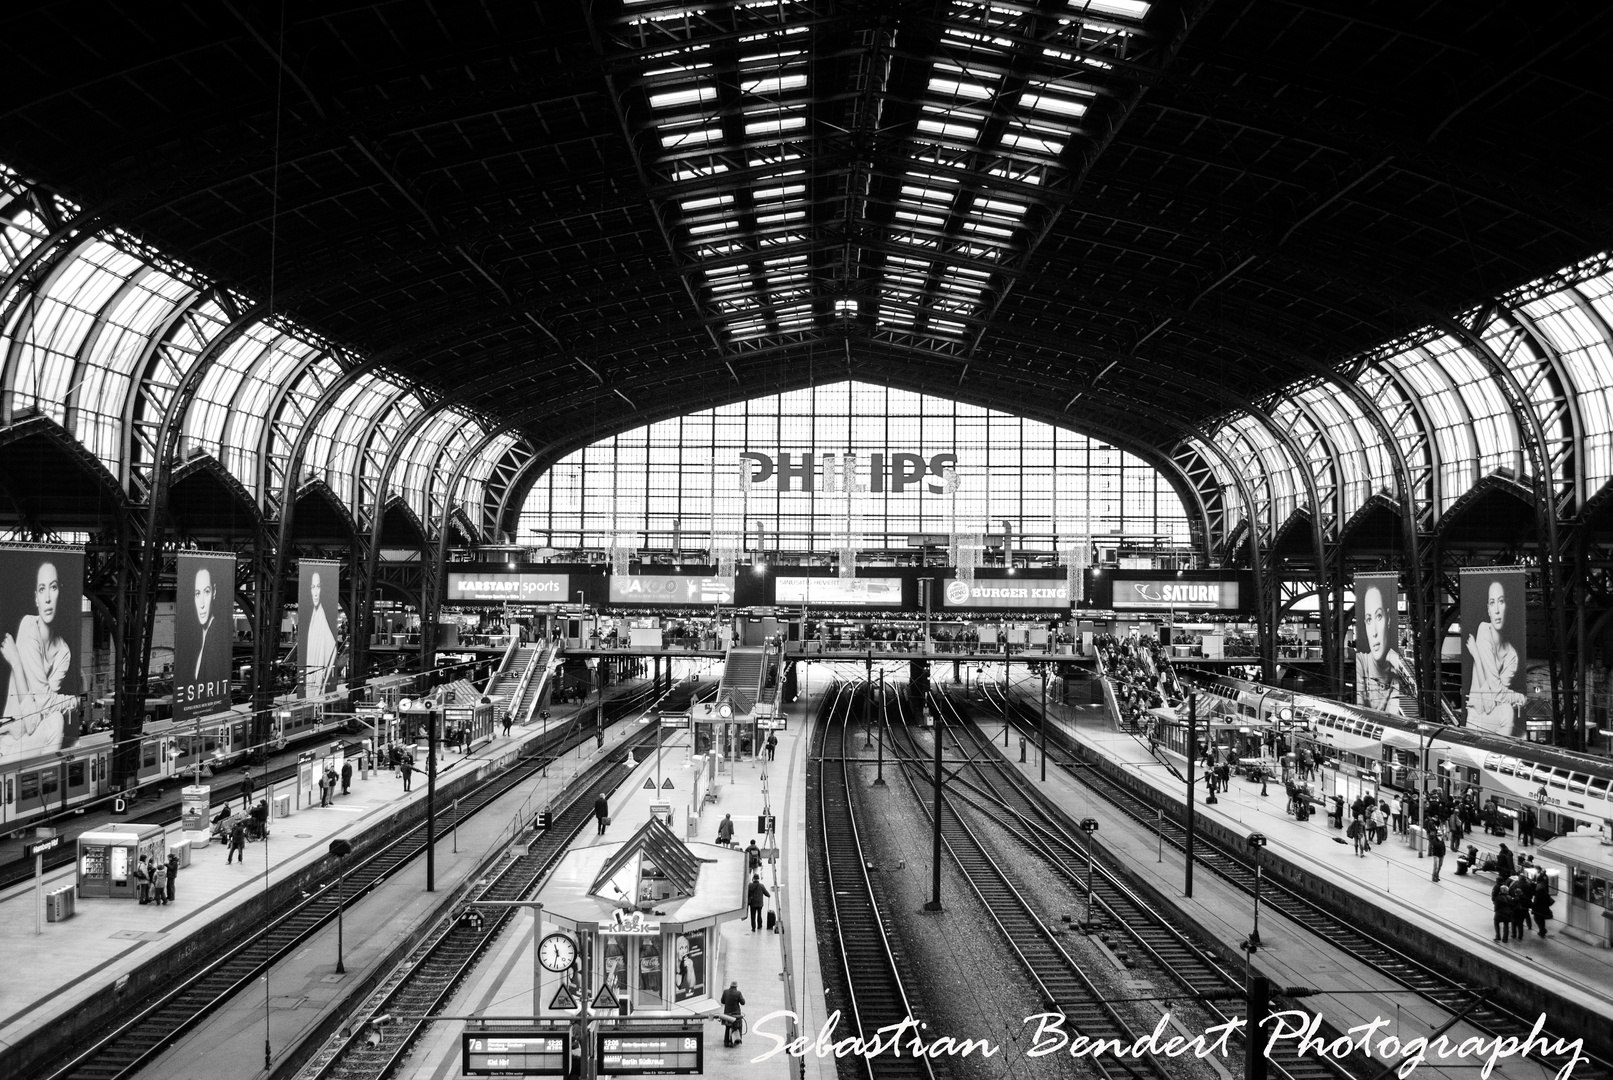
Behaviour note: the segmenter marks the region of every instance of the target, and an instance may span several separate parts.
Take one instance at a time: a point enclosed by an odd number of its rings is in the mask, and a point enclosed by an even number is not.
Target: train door
[[[16,818],[17,777],[15,773],[8,773],[0,777],[0,823],[8,822]]]
[[[92,772],[95,762],[93,758],[79,758],[65,763],[65,788],[64,795],[67,800],[77,800],[93,793],[93,777]]]
[[[58,763],[19,774],[18,813],[32,815],[59,808],[62,801],[62,763]]]

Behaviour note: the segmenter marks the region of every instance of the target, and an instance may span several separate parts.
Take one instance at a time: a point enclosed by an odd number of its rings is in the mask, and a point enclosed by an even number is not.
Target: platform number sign
[[[569,1070],[572,1058],[572,1039],[569,1027],[550,1029],[509,1029],[473,1031],[462,1033],[462,1072],[471,1076],[565,1075]]]
[[[703,1033],[699,1028],[677,1027],[673,1028],[618,1028],[602,1030],[597,1033],[597,1072],[601,1075],[661,1074],[698,1074],[703,1072]]]

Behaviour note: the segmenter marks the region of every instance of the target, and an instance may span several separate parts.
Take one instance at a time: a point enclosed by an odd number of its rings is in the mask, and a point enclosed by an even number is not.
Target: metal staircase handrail
[[[523,694],[534,672],[539,673],[539,680],[536,691],[520,717],[516,717],[516,722],[524,724],[529,722],[543,696],[543,682],[551,676],[553,663],[559,653],[559,645],[546,642],[540,649],[535,662],[528,670],[521,688]],[[517,693],[511,697],[512,706],[520,702],[521,694]]]
[[[535,654],[528,662],[521,672],[508,698],[507,708],[519,701],[521,694],[529,680],[533,669],[537,661],[541,660],[544,650],[542,646],[535,646]]]

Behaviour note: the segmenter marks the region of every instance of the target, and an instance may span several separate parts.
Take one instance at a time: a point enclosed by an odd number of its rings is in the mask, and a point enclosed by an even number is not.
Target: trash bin
[[[292,793],[276,794],[273,800],[273,807],[274,817],[278,819],[291,816],[293,800]]]
[[[64,921],[74,915],[74,886],[66,886],[60,889],[47,893],[45,897],[46,917],[47,921],[52,923]]]
[[[1406,832],[1406,841],[1408,846],[1414,849],[1418,848],[1421,836],[1423,831],[1421,826],[1417,825],[1410,825]]]
[[[184,868],[191,866],[192,856],[192,841],[184,838],[169,845],[169,853],[177,855],[179,859],[179,867]]]

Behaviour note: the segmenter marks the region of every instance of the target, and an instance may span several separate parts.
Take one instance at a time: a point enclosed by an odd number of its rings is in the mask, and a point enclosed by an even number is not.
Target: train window
[[[6,777],[4,784],[4,800],[6,804],[10,804],[14,802],[14,785],[12,777]]]
[[[1570,776],[1568,785],[1570,792],[1582,795],[1586,793],[1586,787],[1590,779],[1588,775],[1575,773]]]
[[[142,766],[148,768],[153,767],[157,764],[158,752],[158,745],[156,740],[149,740],[142,745]]]
[[[35,773],[24,773],[19,775],[19,793],[20,801],[25,804],[30,801],[37,800],[39,796],[39,775]]]
[[[85,777],[86,771],[84,761],[75,761],[68,764],[68,787],[83,787],[87,781]]]
[[[59,791],[60,783],[60,775],[56,768],[42,770],[40,774],[42,796],[47,799],[53,796]]]
[[[1571,887],[1573,897],[1581,901],[1586,901],[1588,897],[1589,876],[1583,869],[1573,868]]]

